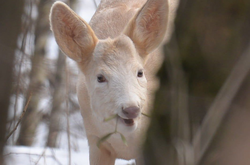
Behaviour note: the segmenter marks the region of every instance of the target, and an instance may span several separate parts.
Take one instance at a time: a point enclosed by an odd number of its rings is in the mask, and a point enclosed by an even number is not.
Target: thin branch
[[[32,1],[30,1],[31,5],[30,3],[29,17],[30,16],[28,19],[27,17],[28,21],[28,22],[25,29],[23,36],[22,42],[20,50],[22,52],[21,55],[21,59],[18,67],[17,80],[17,88],[15,97],[14,110],[14,124],[15,126],[16,116],[18,102],[18,99],[20,88],[21,70],[24,58],[24,55],[26,55],[25,50],[27,39],[27,35],[29,31],[30,31],[32,26],[31,27],[32,23],[31,21],[32,9]],[[15,135],[15,132],[13,132],[12,140],[14,144]],[[12,126],[12,123],[11,124]]]
[[[41,157],[41,155],[40,154],[28,153],[15,153],[11,152],[2,156],[18,155],[24,154],[22,155],[36,156]],[[62,164],[55,156],[55,154],[53,150],[51,151],[53,151],[52,154],[53,155],[45,155],[47,154],[43,155],[46,157],[53,158],[59,165],[63,165]]]
[[[57,163],[61,165],[63,164],[56,158],[55,153],[53,148],[50,148],[52,153],[52,156]]]
[[[46,147],[43,152],[38,159],[35,164],[36,165],[38,164],[40,160],[44,155],[46,151]]]
[[[2,155],[4,156],[17,155],[21,155],[21,154],[25,155],[38,156],[42,156],[40,154],[28,153],[17,153],[12,152]],[[49,157],[53,157],[51,155],[47,155]]]
[[[65,60],[65,64],[66,80],[66,105],[67,121],[67,130],[68,146],[69,162],[68,161],[69,165],[71,165],[71,150],[70,135],[70,130],[69,117],[70,113],[69,108],[69,98],[68,100],[69,91],[68,86],[69,88],[69,73],[68,66],[66,61],[68,60],[66,58]]]
[[[93,0],[94,4],[97,10],[97,6],[98,6],[96,2],[96,0]]]
[[[19,52],[23,55],[21,56],[25,56],[27,58],[31,56],[33,54],[29,54],[25,52],[22,48],[16,48],[16,50],[21,51]],[[30,26],[32,25],[27,25]],[[23,41],[22,40],[22,42],[23,42]],[[26,42],[26,41],[25,40],[25,42]]]
[[[221,125],[222,121],[227,113],[232,102],[243,82],[250,70],[250,44],[247,49],[240,58],[238,62],[236,64],[233,70],[217,96],[214,102],[208,112],[208,113],[205,118],[200,130],[197,133],[194,139],[195,154],[196,158],[196,164],[200,163],[199,162],[203,157],[206,151],[210,145],[219,128]]]
[[[116,114],[116,119],[115,132],[114,130],[115,134],[117,132],[118,120],[118,116]]]
[[[8,140],[11,135],[15,132],[21,121],[27,109],[32,96],[32,93],[31,93],[26,104],[24,109],[16,125],[12,131],[7,135],[6,142]]]

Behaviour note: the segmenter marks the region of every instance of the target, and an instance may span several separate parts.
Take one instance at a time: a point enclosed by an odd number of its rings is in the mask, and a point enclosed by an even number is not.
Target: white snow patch
[[[51,148],[30,147],[18,146],[6,146],[5,149],[4,154],[6,165],[31,165],[35,164],[40,165],[68,165],[69,158],[69,154],[67,150]],[[71,151],[71,164],[74,165],[89,165],[89,150],[86,138],[85,140],[82,140],[81,145],[81,152]],[[134,159],[129,161],[118,159],[117,159],[115,165],[131,165],[135,163]]]

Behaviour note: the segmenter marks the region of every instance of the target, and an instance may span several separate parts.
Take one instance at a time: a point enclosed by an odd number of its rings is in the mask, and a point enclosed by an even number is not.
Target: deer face
[[[100,120],[102,120],[116,114],[118,115],[118,121],[121,126],[127,129],[132,129],[136,128],[139,117],[142,110],[145,105],[146,101],[147,93],[147,81],[144,72],[143,65],[143,61],[137,52],[135,47],[131,39],[124,35],[122,35],[115,39],[108,39],[98,42],[94,50],[92,58],[87,65],[84,72],[86,80],[86,84],[89,96],[90,96],[90,102],[93,113],[96,113]]]
[[[94,32],[91,27],[67,6],[63,3],[57,2],[53,5],[50,16],[51,24],[51,28],[55,36],[57,43],[63,52],[69,57],[76,61],[85,78],[85,84],[89,100],[88,104],[90,105],[91,111],[98,121],[103,121],[103,119],[115,114],[118,114],[118,125],[125,130],[134,130],[139,122],[140,115],[143,109],[146,105],[147,91],[147,82],[143,68],[148,54],[158,47],[162,41],[166,31],[168,14],[168,5],[166,0],[149,0],[127,25],[121,35],[113,39],[98,40]],[[108,123],[114,125],[115,121]],[[81,89],[77,92],[81,94]],[[96,127],[102,127],[100,124]]]

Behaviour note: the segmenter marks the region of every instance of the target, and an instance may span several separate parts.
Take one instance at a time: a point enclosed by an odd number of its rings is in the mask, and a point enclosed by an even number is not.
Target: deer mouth
[[[122,118],[122,117],[118,115],[119,118],[122,122],[123,123],[127,126],[133,126],[135,123],[134,119],[128,119]]]

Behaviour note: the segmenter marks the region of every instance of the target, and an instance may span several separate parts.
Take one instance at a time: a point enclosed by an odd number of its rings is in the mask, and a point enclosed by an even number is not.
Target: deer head
[[[86,87],[92,113],[98,116],[96,120],[103,120],[104,118],[113,114],[118,114],[120,128],[126,130],[135,130],[140,120],[140,115],[147,103],[147,80],[145,76],[144,66],[147,61],[147,56],[160,45],[164,37],[166,31],[168,15],[168,7],[167,0],[149,0],[131,20],[120,35],[115,38],[108,38],[103,40],[99,40],[90,26],[67,6],[63,3],[57,2],[53,5],[50,18],[52,31],[61,50],[70,58],[76,61],[82,74],[84,74]],[[78,102],[82,102],[81,97]],[[78,92],[81,93],[80,87]],[[110,124],[115,124],[115,122]]]

